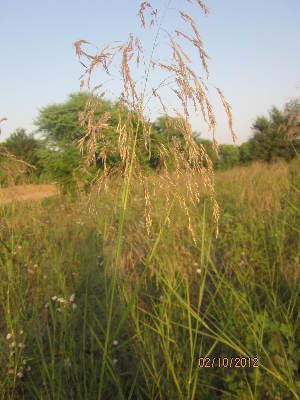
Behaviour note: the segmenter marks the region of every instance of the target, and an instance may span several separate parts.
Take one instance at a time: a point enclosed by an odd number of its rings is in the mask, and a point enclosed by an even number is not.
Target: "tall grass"
[[[172,223],[168,226],[163,206],[163,186],[153,201],[153,225],[159,227],[162,216],[165,221],[159,239],[145,235],[143,188],[134,182],[136,190],[128,205],[123,234],[123,252],[120,258],[119,273],[116,283],[101,395],[104,399],[123,398],[181,398],[185,399],[228,398],[260,399],[271,398],[299,398],[299,192],[299,164],[265,166],[258,164],[218,174],[216,179],[218,199],[221,208],[220,233],[216,240],[208,193],[204,194],[199,205],[189,209],[201,244],[196,247],[179,204],[173,203]],[[111,180],[106,193],[94,194],[93,208],[87,210],[88,198],[77,199],[55,198],[38,203],[11,204],[1,208],[1,277],[0,304],[2,317],[0,387],[1,399],[62,399],[66,398],[89,399],[98,397],[110,306],[113,271],[104,260],[114,259],[117,240],[122,182]],[[259,368],[198,368],[198,356],[225,357],[258,357]],[[274,188],[271,192],[266,189],[268,183]]]
[[[107,367],[107,358],[112,341],[111,335],[114,305],[122,250],[124,227],[132,182],[136,176],[135,189],[142,184],[144,191],[146,226],[148,237],[153,239],[146,251],[140,276],[136,275],[137,279],[136,288],[127,300],[127,305],[116,331],[119,333],[128,316],[133,310],[148,269],[153,266],[157,249],[164,233],[166,225],[170,223],[170,212],[176,199],[184,210],[194,242],[197,245],[197,237],[193,228],[188,203],[199,203],[200,191],[195,174],[202,174],[204,186],[208,188],[213,205],[213,212],[218,229],[219,212],[214,192],[214,179],[212,163],[202,145],[197,145],[192,135],[189,119],[189,110],[191,103],[195,110],[201,109],[202,115],[213,135],[214,144],[216,145],[214,134],[215,119],[209,99],[207,84],[194,71],[189,57],[183,48],[181,41],[193,46],[199,53],[200,62],[208,79],[207,55],[205,51],[196,25],[191,15],[181,9],[178,13],[184,23],[190,29],[191,34],[178,30],[167,33],[172,54],[171,61],[166,63],[155,60],[155,51],[159,43],[159,37],[164,28],[166,14],[170,12],[171,0],[166,2],[160,18],[160,10],[154,9],[150,2],[142,2],[138,13],[142,27],[146,29],[145,14],[147,8],[151,14],[150,28],[155,25],[156,29],[152,49],[147,60],[142,44],[138,36],[130,34],[128,42],[114,47],[107,46],[94,56],[81,49],[87,41],[81,40],[74,43],[79,60],[85,58],[89,65],[82,76],[81,87],[87,86],[91,93],[85,112],[80,115],[81,124],[87,128],[87,134],[78,142],[82,153],[86,152],[88,164],[96,162],[96,151],[100,138],[105,143],[98,157],[103,160],[105,185],[109,172],[106,165],[106,142],[109,148],[109,140],[105,134],[105,130],[109,125],[110,114],[106,112],[96,121],[95,110],[100,107],[104,96],[103,83],[97,84],[91,90],[90,85],[93,72],[100,66],[108,76],[111,63],[120,55],[121,79],[123,86],[120,96],[120,110],[126,105],[128,110],[127,121],[122,121],[120,113],[117,131],[120,157],[123,165],[120,172],[124,177],[114,257],[107,258],[106,273],[109,265],[113,265],[111,280],[108,289],[107,320],[97,399],[101,399],[104,388],[105,371],[110,371]],[[176,94],[183,111],[173,107],[177,117],[176,126],[182,137],[185,147],[184,153],[180,150],[178,140],[169,141],[169,149],[162,145],[160,151],[162,160],[171,156],[175,159],[177,181],[184,171],[187,178],[187,194],[176,190],[165,192],[166,204],[166,214],[158,230],[152,230],[153,219],[148,177],[144,176],[138,163],[136,151],[139,135],[143,135],[145,147],[151,157],[151,120],[145,116],[145,99],[148,94],[151,68],[158,68],[169,75],[173,75],[174,84],[169,87]],[[132,75],[132,58],[135,57],[135,67],[138,68],[142,57],[145,65],[144,81],[141,93],[136,90],[136,82]],[[168,115],[168,110],[159,92],[162,81],[157,87],[151,86],[150,90],[154,97],[158,99],[163,112]],[[230,107],[219,88],[217,89],[229,120],[229,126],[234,139]],[[163,176],[164,180],[175,185],[166,167]],[[199,0],[197,4],[204,13],[208,12],[207,7]],[[156,185],[160,177],[150,183]],[[103,92],[96,96],[98,88]]]
[[[144,84],[139,94],[132,76],[132,59],[137,67],[145,53],[137,36],[130,35],[128,42],[92,55],[81,48],[88,43],[82,40],[75,43],[77,55],[89,61],[81,83],[91,89],[91,97],[80,119],[87,131],[79,146],[90,164],[100,157],[104,166],[100,189],[96,186],[89,195],[79,194],[77,200],[65,197],[20,205],[1,206],[1,262],[0,305],[3,318],[1,325],[0,393],[3,399],[33,398],[40,399],[202,399],[211,398],[232,399],[299,398],[299,242],[299,160],[289,165],[279,163],[269,166],[258,164],[214,175],[211,162],[202,146],[195,143],[189,122],[189,105],[199,109],[214,135],[215,119],[208,96],[208,77],[207,58],[195,22],[187,11],[178,11],[182,21],[192,32],[175,31],[166,35],[170,41],[171,61],[166,64],[154,59],[161,32],[165,32],[164,20],[172,2],[168,1],[161,16],[147,1],[142,3],[139,12],[142,27],[146,27],[145,11],[150,10],[150,26],[156,26],[156,34],[146,67]],[[176,127],[181,132],[184,148],[175,140],[170,140],[168,149],[161,147],[162,164],[166,166],[161,173],[144,175],[138,163],[137,142],[142,134],[146,147],[151,155],[151,125],[145,114],[145,100],[150,90],[167,115],[168,111],[158,88],[150,85],[151,67],[157,67],[174,77],[177,87],[170,86],[182,107],[182,112],[175,105]],[[127,121],[120,119],[117,132],[122,167],[114,176],[106,164],[106,149],[111,144],[104,134],[110,118],[108,112],[95,121],[95,109],[100,106],[104,92],[96,94],[101,85],[90,87],[93,72],[100,65],[108,74],[110,65],[119,55],[121,62],[122,91],[119,105],[128,107]],[[199,358],[238,360],[242,357],[251,365],[239,368],[217,367],[201,368]],[[200,57],[204,77],[197,76],[179,39],[193,45]],[[234,138],[230,108],[221,91],[217,89],[228,117],[229,127]],[[167,169],[167,159],[173,158],[174,171]],[[197,5],[207,14],[207,7],[198,0]],[[105,144],[100,153],[98,146],[100,138]]]

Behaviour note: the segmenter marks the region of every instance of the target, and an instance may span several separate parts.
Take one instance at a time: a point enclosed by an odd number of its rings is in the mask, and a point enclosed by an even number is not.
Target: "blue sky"
[[[73,43],[76,39],[84,39],[95,44],[100,48],[110,42],[127,39],[129,32],[141,32],[135,28],[140,24],[136,15],[140,1],[132,0],[123,1],[79,0],[2,0],[1,4],[0,25],[0,117],[7,117],[8,121],[2,125],[2,140],[9,136],[15,128],[24,127],[30,132],[34,129],[33,121],[38,116],[38,109],[52,103],[66,101],[68,94],[79,90],[79,79],[82,69],[76,58]],[[198,12],[192,13],[203,39],[205,48],[211,58],[209,62],[211,88],[215,85],[221,88],[232,107],[234,126],[240,144],[251,136],[251,126],[257,115],[266,114],[273,104],[281,108],[289,100],[300,96],[300,55],[299,51],[300,35],[300,0],[206,0],[210,12],[209,16],[204,16]],[[215,95],[211,95],[217,118],[217,137],[220,143],[231,143],[226,117]],[[185,4],[184,0],[174,0],[166,21],[167,26],[176,28],[180,22],[176,16],[176,8]],[[192,116],[192,123],[194,130],[201,131],[204,138],[208,136],[200,117]],[[162,35],[161,44],[157,49],[156,57],[163,57],[165,53],[165,43]],[[145,39],[146,47],[150,48],[153,36],[146,35]],[[115,81],[108,90],[112,97],[117,89]],[[152,5],[164,4],[164,0],[155,0]]]

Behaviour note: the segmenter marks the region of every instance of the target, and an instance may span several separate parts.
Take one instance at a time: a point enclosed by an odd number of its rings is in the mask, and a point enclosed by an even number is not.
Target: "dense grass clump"
[[[0,392],[3,399],[234,399],[299,399],[300,380],[299,269],[299,159],[291,163],[257,164],[214,174],[213,163],[203,143],[195,139],[190,121],[191,111],[199,112],[212,136],[212,147],[217,150],[215,134],[216,120],[210,100],[208,58],[193,16],[197,10],[207,14],[208,10],[202,1],[186,0],[186,11],[174,8],[171,0],[160,11],[147,2],[141,2],[138,13],[142,29],[154,27],[153,47],[143,46],[138,35],[129,34],[128,40],[105,46],[95,54],[91,54],[86,39],[74,42],[77,55],[84,69],[80,86],[90,92],[83,111],[79,113],[80,130],[77,144],[90,171],[99,172],[74,187],[71,198],[61,196],[38,203],[10,204],[1,207],[0,298],[1,330]],[[105,79],[95,85],[94,74],[97,69],[108,76],[114,63],[119,64],[120,78],[117,114],[104,109]],[[153,136],[150,111],[156,103],[164,117],[167,136],[158,144]],[[230,105],[219,88],[215,87],[228,119],[230,133],[235,141]],[[157,58],[156,49],[162,39],[169,43],[166,62]],[[177,14],[184,29],[168,26],[168,13]],[[75,156],[63,161],[76,181]],[[154,156],[156,172],[142,166]],[[289,132],[297,132],[298,119],[294,118]],[[199,56],[199,63],[193,66],[193,52]],[[167,105],[165,99],[175,97],[175,104]],[[55,166],[46,153],[45,162]],[[55,125],[55,133],[66,133]]]
[[[117,278],[113,285],[118,228],[120,221],[121,179],[109,179],[107,191],[72,198],[58,197],[45,200],[40,203],[13,203],[1,207],[0,293],[1,333],[0,387],[1,399],[217,399],[298,399],[300,389],[300,324],[299,269],[300,175],[299,160],[292,163],[256,164],[216,174],[216,192],[220,210],[219,235],[216,239],[209,193],[202,192],[199,204],[187,204],[190,218],[186,218],[185,211],[175,202],[165,211],[165,195],[169,188],[156,185],[157,175],[146,177],[151,197],[152,230],[148,236],[143,184],[133,181],[135,190],[129,195],[123,230],[123,246]],[[210,368],[202,367],[200,357],[210,357]],[[177,191],[183,190],[178,180]]]

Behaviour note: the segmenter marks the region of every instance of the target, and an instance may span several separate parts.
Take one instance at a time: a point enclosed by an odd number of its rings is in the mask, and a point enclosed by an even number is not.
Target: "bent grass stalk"
[[[103,358],[101,367],[99,387],[98,396],[98,400],[100,400],[103,387],[104,372],[106,364],[107,352],[110,339],[110,333],[112,318],[113,307],[119,264],[122,246],[122,240],[124,224],[126,213],[129,191],[135,154],[138,132],[141,121],[139,117],[138,120],[134,138],[129,169],[128,174],[124,183],[122,197],[121,206],[120,219],[115,257],[115,263],[111,285],[111,292],[108,316],[107,328],[105,338],[104,351]],[[133,295],[128,307],[126,314],[124,314],[125,318],[122,318],[114,337],[116,337],[123,324],[124,323],[137,295],[141,285],[139,285]],[[149,61],[148,68],[141,99],[139,116],[143,113],[143,104],[149,76],[151,65]],[[151,60],[157,43],[163,20],[165,14],[164,14],[156,34],[153,45],[151,55]],[[153,256],[153,252],[157,245],[161,236],[159,235],[144,271],[145,274]],[[165,12],[167,11],[167,6]]]
[[[216,121],[207,94],[208,89],[206,85],[189,66],[190,60],[187,54],[171,34],[168,34],[172,51],[173,63],[168,64],[153,60],[153,58],[165,16],[172,2],[169,0],[165,5],[164,11],[155,36],[148,64],[142,93],[139,100],[130,72],[129,62],[133,55],[134,42],[132,33],[128,43],[113,48],[111,54],[107,45],[98,55],[93,56],[82,50],[81,46],[89,43],[84,40],[75,42],[76,53],[80,59],[83,55],[91,63],[81,78],[81,88],[83,88],[85,75],[88,89],[90,90],[91,73],[100,65],[106,73],[115,56],[122,51],[122,75],[124,90],[120,97],[122,104],[124,101],[132,107],[129,111],[130,121],[137,113],[137,120],[136,127],[133,133],[133,142],[123,135],[127,132],[122,127],[121,116],[119,122],[119,145],[120,157],[125,168],[125,178],[123,184],[118,230],[111,281],[107,293],[109,299],[106,298],[107,312],[107,322],[104,345],[101,347],[103,352],[97,398],[100,400],[103,392],[105,371],[107,364],[108,352],[111,339],[111,330],[116,289],[122,246],[124,226],[135,159],[137,143],[140,127],[142,127],[145,145],[151,156],[150,128],[143,115],[144,111],[144,103],[151,67],[159,67],[163,71],[174,74],[178,90],[170,88],[176,95],[183,108],[183,113],[173,106],[177,119],[175,125],[185,143],[186,156],[180,153],[178,140],[174,137],[169,144],[169,150],[162,146],[161,151],[162,158],[170,156],[175,160],[177,180],[187,170],[190,178],[186,180],[187,192],[190,197],[189,201],[193,204],[199,203],[200,197],[198,183],[194,180],[196,186],[192,187],[191,180],[197,173],[202,176],[204,184],[209,190],[218,234],[218,222],[219,214],[218,205],[215,199],[212,163],[202,145],[197,145],[192,135],[191,126],[188,121],[189,115],[189,101],[197,111],[197,102],[200,107],[203,117],[213,134],[213,144],[217,148],[214,132]],[[109,113],[104,113],[96,122],[95,113],[97,105],[101,103],[104,92],[99,95],[98,103],[94,96],[97,90],[103,87],[100,83],[91,90],[91,96],[86,106],[85,115],[81,112],[80,117],[81,124],[87,127],[87,133],[79,142],[79,146],[82,153],[87,152],[87,163],[96,163],[97,139],[109,140],[104,136],[104,130],[108,128]],[[173,198],[171,204],[167,208],[166,218],[154,244],[138,283],[121,318],[113,337],[117,337],[133,306],[162,235],[162,231],[169,220],[169,216],[175,200],[181,205],[188,221],[188,227],[195,244],[197,243],[188,207],[188,200],[176,189],[176,185],[166,169],[166,175],[161,179],[167,179],[169,188],[175,189],[175,193],[165,195],[166,199]],[[199,33],[191,16],[179,10],[180,19],[192,30],[192,36],[177,30],[175,32],[178,38],[185,40],[194,46],[199,53],[202,65],[208,80],[207,55],[203,48]],[[149,2],[142,2],[140,8],[139,15],[142,27],[146,27],[144,13],[146,9],[150,9],[152,18],[150,23],[150,27],[154,25],[157,13]],[[235,137],[232,127],[232,120],[230,108],[219,88],[217,90],[228,117],[230,130],[233,138]],[[149,235],[152,220],[149,214],[149,195],[145,190],[146,226]],[[103,162],[104,168],[104,181],[108,175],[107,158],[104,146],[99,155]],[[156,89],[152,88],[153,95],[159,100],[168,119],[168,111]],[[191,325],[189,325],[191,352],[191,356],[195,353],[196,338],[193,344]],[[135,45],[138,53],[136,64],[138,65],[142,48],[136,36]],[[183,397],[173,366],[171,372],[181,398]],[[197,0],[198,6],[207,14],[207,9],[201,1]],[[164,341],[165,354],[168,358],[168,343]],[[191,307],[188,307],[189,322],[191,322]],[[199,297],[199,309],[203,297]],[[128,147],[124,150],[123,145],[127,142]],[[201,244],[204,245],[204,230]],[[202,281],[202,295],[205,280]],[[113,374],[112,370],[108,366],[109,372]],[[172,366],[171,358],[168,364]],[[193,397],[196,392],[193,388]]]

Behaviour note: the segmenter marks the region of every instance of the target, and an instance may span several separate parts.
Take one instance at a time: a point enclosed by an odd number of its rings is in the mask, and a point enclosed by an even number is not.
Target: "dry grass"
[[[87,163],[96,163],[97,158],[102,160],[104,167],[104,174],[101,178],[101,184],[110,173],[106,163],[107,151],[112,143],[105,133],[109,126],[110,113],[105,113],[99,118],[95,119],[95,110],[101,109],[102,99],[105,95],[104,81],[91,87],[91,79],[96,70],[100,69],[106,75],[110,76],[111,67],[116,64],[120,65],[120,80],[122,84],[119,96],[120,108],[127,107],[128,113],[124,121],[119,115],[119,124],[115,133],[118,138],[120,159],[122,160],[121,173],[129,182],[133,175],[143,182],[146,226],[149,235],[151,231],[151,199],[149,195],[147,179],[142,173],[136,157],[136,144],[138,135],[142,134],[146,149],[151,157],[151,127],[150,116],[145,113],[145,99],[155,101],[159,106],[160,112],[167,116],[167,122],[171,114],[176,117],[175,127],[180,133],[181,138],[169,140],[167,148],[162,145],[160,149],[161,163],[166,169],[162,182],[158,179],[158,185],[167,181],[172,189],[165,197],[168,203],[173,196],[173,188],[176,184],[166,167],[166,160],[171,157],[175,160],[177,180],[184,174],[189,178],[185,181],[185,190],[175,200],[182,207],[195,243],[197,239],[193,231],[187,203],[198,203],[203,188],[194,178],[200,174],[203,178],[201,182],[209,191],[213,207],[213,213],[218,231],[219,210],[214,189],[214,174],[212,163],[203,146],[197,143],[193,137],[190,121],[191,110],[196,113],[200,112],[211,134],[215,149],[217,152],[217,142],[215,136],[216,120],[209,97],[208,84],[209,86],[208,56],[204,48],[198,28],[192,16],[198,11],[194,7],[207,14],[208,10],[203,2],[188,0],[189,12],[179,9],[174,9],[186,27],[184,31],[165,26],[165,15],[174,11],[171,7],[171,2],[166,2],[165,8],[155,9],[150,2],[142,2],[138,13],[142,29],[156,29],[152,51],[147,52],[137,35],[130,34],[128,41],[116,46],[107,45],[94,55],[87,52],[83,47],[89,44],[85,39],[75,42],[76,53],[85,70],[81,77],[81,87],[90,90],[91,96],[87,103],[85,112],[80,115],[81,124],[86,128],[86,133],[79,143],[81,151],[87,154],[86,159]],[[155,50],[163,33],[169,43],[170,62],[163,62],[155,58]],[[215,88],[219,95],[228,119],[231,136],[235,140],[232,122],[232,116],[230,106],[219,88]],[[191,46],[198,55],[203,71],[202,75],[198,75],[199,65],[193,65],[186,49]],[[133,71],[140,71],[141,58],[145,67],[143,72],[144,82],[142,89],[138,91],[137,84],[139,77],[133,77]],[[150,79],[151,72],[158,72],[164,76],[158,83]],[[174,98],[174,93],[177,99],[174,104],[168,105],[163,98]],[[105,142],[99,155],[96,150],[99,140]],[[146,23],[149,13],[150,23]],[[180,140],[184,143],[182,151]],[[190,185],[192,179],[195,185]]]
[[[18,183],[26,183],[29,176],[36,168],[36,167],[30,164],[23,160],[18,158],[13,154],[8,151],[4,146],[0,150],[1,163],[0,186],[3,184],[2,179],[4,182],[5,186],[12,186]]]
[[[271,386],[273,397],[278,394],[283,398],[298,398],[297,387],[299,380],[297,373],[299,340],[296,331],[299,327],[299,274],[299,231],[297,226],[299,201],[291,186],[299,179],[299,164],[277,163],[269,166],[257,163],[250,166],[216,174],[216,191],[221,209],[219,238],[215,240],[213,219],[209,212],[209,191],[201,192],[199,204],[186,203],[194,234],[200,238],[201,246],[195,246],[183,205],[175,204],[170,223],[161,239],[126,323],[114,338],[120,322],[128,310],[127,305],[140,280],[155,238],[154,234],[147,235],[144,200],[145,189],[140,177],[133,177],[132,184],[135,190],[131,192],[123,233],[123,244],[107,356],[102,399],[128,398],[128,387],[133,386],[133,398],[162,398],[203,399],[216,397],[222,389],[225,394],[219,398],[264,399]],[[107,316],[119,226],[123,178],[119,176],[107,178],[107,191],[95,192],[81,198],[55,197],[44,204],[37,202],[24,202],[17,205],[1,207],[0,254],[1,291],[0,306],[3,313],[0,373],[1,399],[46,398],[97,398],[106,332]],[[175,189],[177,199],[185,189],[184,183],[189,177],[183,173],[178,181],[175,170],[169,182],[162,173],[160,177],[154,174],[147,177],[148,194],[151,198],[152,229],[159,232],[165,212],[166,196]],[[197,356],[210,353],[217,355],[258,354],[260,364],[259,377],[255,377],[252,370],[219,369],[196,372]],[[17,357],[11,355],[10,342],[4,338],[9,334],[13,335],[17,343],[26,344],[25,348],[17,348]],[[72,310],[70,300],[75,292],[76,309]],[[22,362],[25,358],[31,369],[30,373],[26,371]],[[195,385],[195,396],[191,395],[189,380]],[[116,379],[123,394],[116,391]],[[296,180],[291,181],[291,167]],[[20,330],[25,331],[21,343]],[[15,375],[8,375],[13,367]],[[22,369],[22,380],[17,374]]]
[[[41,200],[48,197],[55,196],[59,194],[59,190],[55,184],[47,184],[43,185],[24,185],[12,186],[5,188],[0,188],[0,204],[7,204],[14,201]]]

